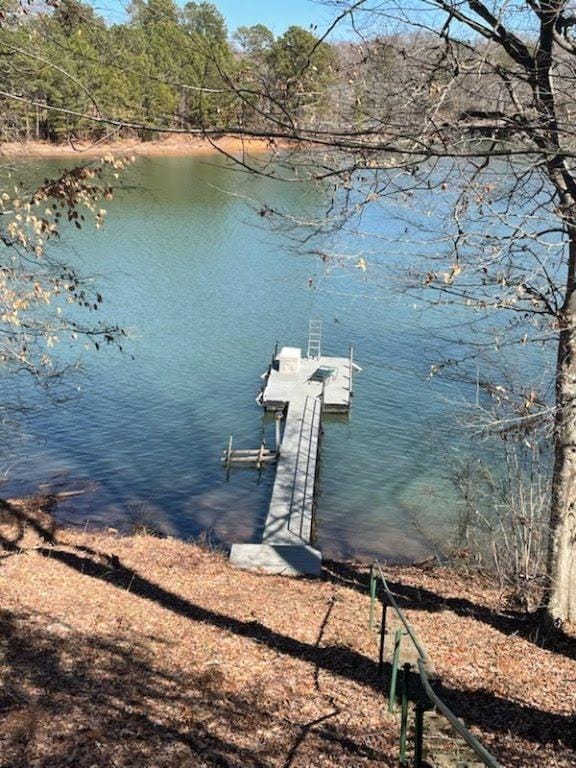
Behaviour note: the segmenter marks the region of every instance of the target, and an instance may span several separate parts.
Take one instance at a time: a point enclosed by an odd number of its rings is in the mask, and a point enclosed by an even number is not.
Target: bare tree
[[[548,612],[555,621],[576,621],[576,150],[572,120],[574,86],[576,82],[576,19],[571,2],[534,0],[512,6],[504,2],[429,0],[406,8],[398,1],[334,2],[339,22],[360,38],[355,57],[347,57],[348,78],[341,73],[342,92],[321,127],[308,125],[292,113],[288,121],[276,113],[269,125],[270,135],[291,140],[293,146],[312,148],[309,160],[290,154],[285,163],[302,173],[303,166],[308,166],[308,178],[331,181],[335,186],[328,217],[308,224],[319,232],[360,222],[366,207],[405,200],[417,212],[438,216],[423,239],[416,236],[422,220],[406,212],[406,242],[415,251],[417,241],[426,266],[436,259],[437,267],[412,270],[413,283],[436,293],[438,303],[460,304],[474,310],[475,322],[491,332],[477,345],[507,349],[532,342],[557,345],[553,409],[554,462],[550,511]],[[525,426],[550,409],[526,382],[519,414]],[[237,85],[238,99],[252,98]],[[380,80],[374,77],[374,63],[383,72]]]
[[[523,610],[530,611],[539,606],[546,575],[545,553],[548,534],[549,490],[539,446],[535,443],[528,446],[515,442],[507,442],[504,447],[504,467],[499,466],[496,471],[484,460],[453,460],[450,465],[450,477],[459,495],[458,523],[453,540],[445,539],[439,542],[439,550],[454,561],[458,559],[470,566],[486,570],[497,577],[502,587],[509,591],[510,598]]]
[[[0,363],[6,372],[26,372],[44,384],[61,375],[67,367],[56,352],[60,343],[88,342],[97,349],[106,344],[121,346],[125,331],[112,323],[97,319],[103,297],[92,280],[71,264],[61,259],[57,242],[66,226],[81,229],[92,222],[97,228],[102,225],[106,212],[102,205],[113,196],[111,183],[130,161],[109,156],[97,161],[85,161],[37,182],[21,182],[16,174],[17,164],[4,151],[0,165]],[[6,3],[0,14],[0,28],[30,12],[34,5],[32,1]],[[56,8],[56,0],[44,4]]]

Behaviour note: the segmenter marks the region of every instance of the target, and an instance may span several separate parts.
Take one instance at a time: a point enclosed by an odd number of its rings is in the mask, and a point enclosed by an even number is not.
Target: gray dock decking
[[[262,544],[233,544],[229,559],[237,567],[262,570],[272,573],[295,575],[321,575],[321,552],[313,547],[315,490],[321,431],[321,412],[347,412],[351,405],[353,363],[351,355],[347,358],[326,357],[302,358],[298,372],[284,373],[273,367],[268,371],[260,402],[266,410],[287,410],[271,501],[262,534]],[[332,378],[324,384],[309,380],[319,367],[333,368],[335,372]]]
[[[278,545],[283,544],[309,544],[312,539],[312,524],[315,480],[320,434],[321,398],[308,396],[303,400],[299,398],[290,400],[272,496],[263,534],[263,543]]]
[[[262,395],[262,405],[267,410],[276,410],[282,408],[294,399],[301,399],[310,396],[318,396],[322,395],[323,386],[321,382],[310,381],[310,378],[319,367],[331,368],[335,370],[334,378],[324,385],[324,412],[346,412],[350,409],[352,386],[352,378],[354,365],[351,356],[348,358],[325,356],[317,358],[302,358],[299,372],[292,374],[285,374],[276,369],[272,368],[267,375],[266,382]]]

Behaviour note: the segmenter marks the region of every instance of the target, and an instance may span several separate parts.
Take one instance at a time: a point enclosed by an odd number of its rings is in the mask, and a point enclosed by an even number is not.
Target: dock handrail
[[[374,627],[374,609],[377,598],[378,581],[383,588],[387,599],[383,604],[382,621],[380,631],[379,670],[383,663],[384,640],[386,631],[386,607],[392,608],[400,621],[417,654],[416,664],[424,693],[430,703],[438,709],[468,746],[487,768],[502,768],[494,757],[465,726],[442,700],[434,690],[429,673],[430,662],[428,654],[398,603],[385,578],[380,564],[376,560],[370,567],[370,603],[369,626],[372,631]],[[419,768],[422,764],[423,723],[424,706],[416,704],[415,733],[414,768]],[[402,765],[407,765],[405,752],[406,746],[408,697],[403,695],[400,740],[400,760]],[[390,686],[390,709],[392,710],[396,695],[395,687],[397,675],[396,665],[399,661],[401,630],[397,630]],[[403,685],[407,687],[408,682],[406,664],[403,669]]]
[[[319,409],[318,418],[318,431],[315,460],[315,470],[312,476],[312,498],[310,506],[310,518],[311,532],[314,525],[314,491],[316,487],[316,479],[318,472],[318,463],[320,459],[318,448],[322,432],[322,412],[324,408],[324,398],[325,382],[322,382],[322,392],[314,400],[314,410],[312,414],[312,422],[316,415],[316,409]],[[312,459],[312,437],[314,433],[314,429],[310,429],[310,444],[308,447],[308,459],[306,463],[306,473],[304,482],[303,507],[306,505],[306,494],[308,490],[308,484],[310,481],[310,462]],[[304,523],[304,515],[300,516],[300,536],[302,536],[302,527]]]
[[[305,508],[306,502],[306,496],[310,479],[310,465],[312,457],[312,445],[314,430],[312,426],[310,434],[310,439],[307,454],[307,461],[305,475],[305,482],[303,496],[303,509]],[[320,396],[315,398],[312,420],[314,422],[317,409],[319,409],[318,424],[317,441],[319,441],[322,427],[322,413],[324,401],[324,384],[323,384]],[[312,496],[314,494],[316,474],[315,472],[312,478]],[[302,513],[300,524],[300,536],[302,536],[303,520],[303,515]],[[313,515],[314,507],[314,496],[313,496],[311,506],[311,515]],[[318,462],[317,449],[316,449],[315,461]],[[313,524],[311,519],[311,525]]]
[[[315,419],[318,407],[320,410],[320,422],[321,420],[323,401],[323,389],[321,397],[311,396],[307,396],[302,415],[302,421],[300,429],[291,495],[289,509],[290,521],[291,521],[297,487],[297,481],[300,464],[300,458],[302,454],[302,443],[305,425],[306,412],[309,408],[308,404],[311,399],[313,401],[311,423],[312,425]],[[304,511],[306,507],[306,500],[308,491],[311,455],[312,454],[311,447],[314,431],[311,427],[307,455],[307,460],[305,472],[304,488],[302,494],[302,499],[300,521],[298,534],[301,538],[303,534],[304,516]],[[321,427],[321,423],[319,423],[319,431]]]
[[[293,508],[296,489],[296,481],[298,470],[304,430],[305,417],[308,403],[308,396],[305,401],[304,408],[302,414],[302,420],[300,425],[300,429],[296,454],[296,459],[289,506],[289,515],[288,528],[290,529]],[[302,536],[302,523],[298,535]]]

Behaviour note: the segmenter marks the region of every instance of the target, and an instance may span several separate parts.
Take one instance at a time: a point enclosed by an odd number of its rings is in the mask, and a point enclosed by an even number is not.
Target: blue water
[[[305,347],[309,318],[324,320],[324,352],[346,354],[350,344],[363,371],[356,377],[354,404],[350,418],[326,418],[318,517],[318,544],[329,557],[422,558],[450,526],[458,504],[449,476],[449,456],[466,454],[468,441],[458,422],[459,403],[466,394],[463,385],[428,376],[429,366],[438,359],[428,333],[431,324],[458,324],[457,313],[432,320],[396,289],[392,278],[355,268],[352,256],[341,267],[294,248],[252,209],[249,199],[264,200],[298,214],[322,209],[323,190],[253,179],[227,170],[218,163],[192,159],[140,159],[124,178],[124,188],[108,206],[107,223],[102,231],[65,232],[60,257],[72,259],[97,278],[105,297],[103,316],[121,324],[130,333],[125,352],[59,350],[68,359],[82,358],[84,373],[66,381],[67,402],[56,406],[23,382],[22,397],[36,406],[5,451],[6,493],[51,489],[87,488],[84,494],[61,505],[59,516],[64,520],[126,529],[143,518],[172,535],[188,537],[206,532],[216,544],[252,540],[270,496],[274,472],[233,471],[228,482],[219,462],[229,434],[237,446],[257,447],[263,430],[272,440],[273,424],[265,421],[255,399],[275,342]],[[395,224],[375,218],[366,226],[383,228],[392,236]],[[359,246],[342,234],[341,251],[352,255]],[[43,164],[39,173],[58,166]]]

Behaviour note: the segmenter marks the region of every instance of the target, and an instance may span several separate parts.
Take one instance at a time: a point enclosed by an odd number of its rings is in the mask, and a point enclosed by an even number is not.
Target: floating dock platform
[[[323,356],[316,358],[301,358],[298,370],[292,373],[287,373],[281,370],[279,358],[288,349],[291,355],[293,348],[284,348],[276,358],[277,365],[273,365],[266,377],[266,381],[261,397],[261,402],[264,408],[269,411],[281,410],[292,401],[309,397],[320,397],[323,393],[323,412],[344,413],[350,411],[352,392],[352,384],[354,365],[352,354],[346,358]],[[323,382],[321,375],[315,376],[317,371],[333,372],[331,376],[327,376]]]
[[[277,449],[277,468],[270,506],[263,530],[261,544],[233,544],[229,560],[238,567],[288,575],[320,575],[322,558],[319,550],[314,547],[314,521],[323,413],[348,413],[351,404],[353,372],[360,369],[354,363],[351,349],[348,357],[321,356],[318,342],[316,350],[309,340],[308,356],[303,357],[299,348],[285,347],[275,354],[271,366],[264,376],[265,382],[258,400],[266,410],[285,413],[285,422],[281,442]]]

